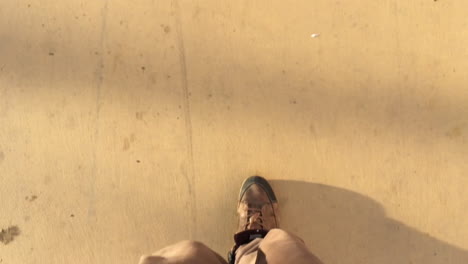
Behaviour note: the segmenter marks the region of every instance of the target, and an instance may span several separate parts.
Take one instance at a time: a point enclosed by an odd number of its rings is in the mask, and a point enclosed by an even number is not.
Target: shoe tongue
[[[259,224],[256,222],[253,223],[250,223],[247,227],[249,228],[247,229],[254,230],[259,230],[264,228]]]
[[[261,224],[262,220],[261,219],[261,213],[258,212],[250,216],[248,226],[247,224],[248,229],[263,229],[263,228]]]

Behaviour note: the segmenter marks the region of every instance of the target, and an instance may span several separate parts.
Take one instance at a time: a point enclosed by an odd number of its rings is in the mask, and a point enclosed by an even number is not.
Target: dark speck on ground
[[[27,196],[25,197],[25,201],[26,200],[30,202],[32,202],[38,198],[37,195],[32,195],[31,197]]]
[[[16,226],[9,226],[9,227],[5,229],[1,229],[0,234],[0,242],[1,242],[6,245],[13,241],[16,236],[20,235],[20,229]]]

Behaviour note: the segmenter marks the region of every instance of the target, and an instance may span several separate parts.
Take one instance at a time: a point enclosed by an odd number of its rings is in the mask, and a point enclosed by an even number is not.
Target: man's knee
[[[178,246],[185,248],[189,250],[194,250],[196,251],[206,249],[207,247],[206,245],[198,241],[192,240],[185,240],[180,242],[176,245],[180,245]]]
[[[198,241],[190,240],[185,240],[169,246],[158,251],[154,253],[150,256],[142,256],[140,260],[139,264],[155,264],[178,263],[185,260],[188,263],[212,263],[210,262],[202,262],[206,259],[211,260],[216,260],[217,258],[216,254],[211,251],[207,246],[202,243]]]
[[[176,255],[189,257],[190,256],[198,255],[200,252],[209,251],[209,248],[201,242],[192,240],[184,240],[163,249],[159,251],[152,255],[157,255],[165,257],[168,256]]]
[[[139,264],[161,264],[165,263],[165,258],[158,256],[153,256],[143,255],[140,259]]]
[[[267,237],[270,239],[285,239],[299,241],[303,244],[303,240],[299,237],[293,234],[282,229],[276,228],[274,229],[272,229],[268,232]]]

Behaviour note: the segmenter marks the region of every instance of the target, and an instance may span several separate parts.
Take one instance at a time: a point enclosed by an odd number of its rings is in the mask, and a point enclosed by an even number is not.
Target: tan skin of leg
[[[304,264],[324,264],[319,259],[310,252],[300,238],[281,229],[272,229],[261,243],[258,251],[256,264],[281,264],[285,263]]]
[[[187,263],[194,264],[227,264],[227,262],[220,256],[216,253],[200,242],[187,240],[178,243],[167,247],[160,250],[156,252],[150,256],[143,256],[140,260],[139,264],[183,264]]]

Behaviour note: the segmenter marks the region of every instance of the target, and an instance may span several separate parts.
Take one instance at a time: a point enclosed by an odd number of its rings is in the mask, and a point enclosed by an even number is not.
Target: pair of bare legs
[[[242,185],[238,202],[239,224],[238,232],[234,235],[235,245],[229,253],[228,261],[202,243],[195,241],[183,241],[160,250],[148,256],[143,256],[140,260],[140,264],[254,264],[281,264],[286,263],[303,264],[321,264],[322,262],[309,251],[302,240],[298,237],[279,228],[277,215],[278,203],[275,195],[270,185],[264,178],[258,176],[254,176],[246,179]]]

